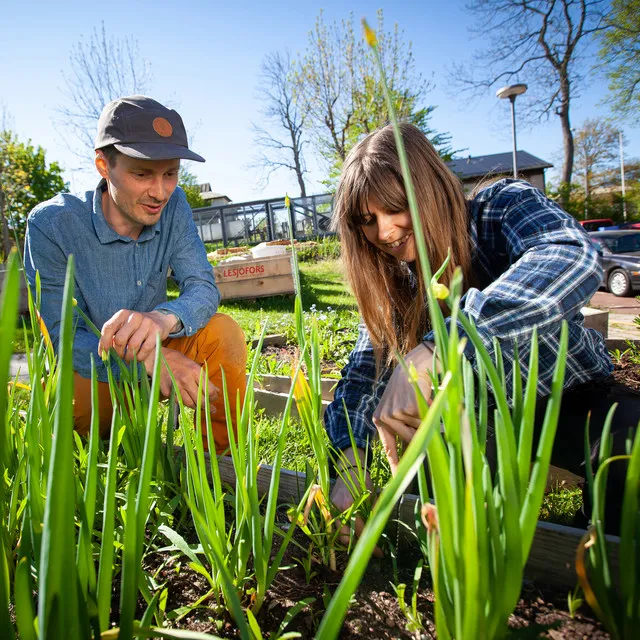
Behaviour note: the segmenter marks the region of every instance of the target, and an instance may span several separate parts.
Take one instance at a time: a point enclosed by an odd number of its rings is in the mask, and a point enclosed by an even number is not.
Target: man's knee
[[[91,422],[93,410],[92,401],[92,384],[90,379],[84,378],[74,371],[74,395],[73,404],[74,426],[75,430],[80,434],[84,436],[88,436],[91,426]],[[113,409],[111,401],[111,397],[108,384],[103,382],[98,382],[98,402],[99,432],[102,437],[106,437],[109,433]]]
[[[198,333],[202,333],[202,343],[211,350],[210,356],[215,352],[216,359],[222,363],[226,362],[228,366],[236,366],[244,368],[246,364],[247,351],[244,332],[235,320],[226,314],[216,313],[205,326]]]

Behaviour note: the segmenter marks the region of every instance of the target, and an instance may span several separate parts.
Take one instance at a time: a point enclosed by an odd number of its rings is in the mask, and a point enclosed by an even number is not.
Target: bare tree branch
[[[70,149],[75,155],[84,160],[93,158],[93,146],[97,122],[104,106],[112,100],[123,96],[147,93],[151,82],[151,72],[150,65],[140,54],[137,41],[130,37],[116,39],[108,36],[103,22],[100,29],[95,28],[88,42],[82,39],[72,47],[69,58],[69,71],[62,73],[65,85],[61,91],[65,99],[65,103],[56,108],[56,123],[62,126],[70,135],[65,141]]]
[[[606,21],[607,3],[603,0],[475,0],[467,8],[478,20],[478,25],[473,31],[478,35],[490,38],[491,44],[476,55],[472,66],[454,65],[452,72],[452,84],[455,91],[469,93],[475,96],[486,94],[487,89],[502,84],[525,82],[529,85],[529,92],[520,99],[520,114],[533,120],[545,119],[554,114],[560,117],[563,135],[564,158],[562,176],[562,183],[570,183],[573,166],[573,141],[570,122],[570,106],[584,84],[588,66],[586,47],[592,37],[607,28]]]
[[[264,105],[261,112],[269,122],[274,125],[273,130],[252,124],[255,145],[264,149],[254,161],[253,166],[264,170],[263,181],[265,186],[274,172],[282,168],[295,172],[301,196],[306,196],[306,188],[304,177],[307,171],[303,150],[306,142],[304,138],[304,128],[309,112],[309,105],[297,86],[294,71],[294,64],[289,54],[269,53],[262,63],[258,93],[258,97]]]
[[[376,64],[372,53],[354,26],[353,14],[343,21],[327,24],[321,11],[311,32],[298,76],[298,82],[310,106],[308,120],[311,140],[319,156],[323,158],[328,170],[327,186],[332,187],[348,152],[361,137],[389,122],[389,116]],[[428,128],[428,119],[433,108],[422,104],[430,87],[428,81],[417,71],[410,41],[406,42],[396,23],[391,30],[385,29],[383,11],[378,10],[376,31],[378,47],[391,95],[400,118],[417,124],[436,144],[447,146],[450,138],[446,134],[438,136]],[[447,147],[443,153],[450,153]]]

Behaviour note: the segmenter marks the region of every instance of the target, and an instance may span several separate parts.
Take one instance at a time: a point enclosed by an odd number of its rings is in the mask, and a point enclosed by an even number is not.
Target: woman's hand
[[[360,481],[358,477],[358,468],[356,462],[356,455],[360,463],[360,468],[364,469],[366,465],[366,452],[362,449],[347,448],[344,452],[337,464],[338,474],[331,495],[331,501],[338,510],[343,513],[350,509],[354,503],[354,498],[351,487],[358,486]],[[340,533],[338,539],[347,548],[350,541],[350,525],[340,523]],[[354,520],[354,535],[359,538],[364,528],[365,524],[360,516],[356,516]],[[372,490],[373,486],[368,469],[365,473],[365,483],[367,489]],[[373,552],[376,557],[382,557],[382,551],[376,546]]]
[[[376,426],[393,474],[395,475],[399,459],[397,449],[396,436],[400,436],[403,441],[410,442],[421,422],[416,395],[413,385],[404,366],[400,364],[395,369],[387,385],[380,402],[373,416],[373,421]],[[433,345],[429,343],[422,343],[406,355],[404,359],[408,368],[412,363],[418,373],[418,385],[428,402],[430,398],[432,386],[429,372],[433,366]]]

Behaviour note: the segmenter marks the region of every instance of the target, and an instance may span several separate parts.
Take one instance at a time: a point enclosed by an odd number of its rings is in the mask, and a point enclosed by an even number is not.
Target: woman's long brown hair
[[[385,358],[390,365],[396,350],[404,355],[418,344],[428,329],[425,286],[419,268],[414,269],[418,282],[418,293],[409,286],[406,269],[394,258],[384,253],[368,242],[361,228],[363,216],[369,210],[368,201],[371,196],[388,212],[407,211],[408,207],[392,126],[388,125],[370,134],[356,145],[346,159],[334,201],[333,227],[340,236],[345,270],[376,352],[378,364]],[[461,266],[466,283],[470,274],[471,254],[468,229],[469,225],[465,196],[459,179],[449,170],[425,136],[417,127],[404,123],[401,128],[419,208],[432,270],[439,269],[451,248],[451,260],[440,281],[448,285],[456,267]]]

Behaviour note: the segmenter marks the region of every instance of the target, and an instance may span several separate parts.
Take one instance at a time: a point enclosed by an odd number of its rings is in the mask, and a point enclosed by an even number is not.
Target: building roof
[[[212,191],[210,183],[202,183],[198,185],[200,192],[201,197],[205,200],[224,199],[228,202],[231,202],[231,199],[225,194],[220,193]]]
[[[204,200],[219,199],[223,198],[227,200],[229,202],[231,202],[231,200],[228,196],[224,194],[211,191],[206,191],[208,192],[201,192],[201,196]]]
[[[446,163],[451,170],[455,173],[463,180],[471,178],[481,177],[492,174],[511,174],[513,171],[513,157],[512,152],[508,152],[481,156],[454,159]],[[553,167],[553,165],[524,151],[517,151],[517,159],[518,171],[525,171],[540,170]]]

